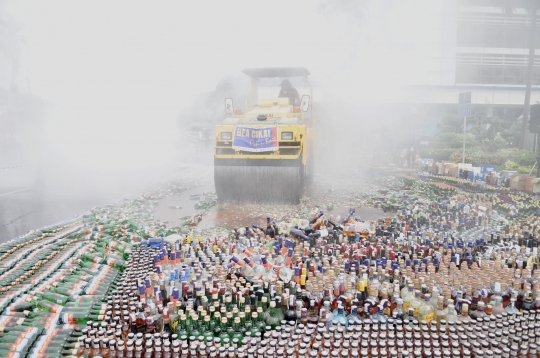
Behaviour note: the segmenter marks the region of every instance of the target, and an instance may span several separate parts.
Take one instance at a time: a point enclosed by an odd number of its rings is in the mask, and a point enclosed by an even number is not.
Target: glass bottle
[[[397,298],[396,301],[396,307],[392,312],[392,316],[394,319],[398,319],[402,320],[404,317],[405,313],[403,309],[403,301],[401,298]]]
[[[470,317],[477,319],[480,318],[484,318],[487,316],[485,310],[485,305],[483,301],[479,301],[477,305],[477,309],[473,311],[470,312]]]
[[[296,304],[296,298],[293,294],[289,296],[288,308],[283,318],[287,321],[296,323],[297,319],[298,319],[297,314],[295,310]]]
[[[435,311],[435,320],[440,324],[441,320],[445,320],[447,319],[448,307],[446,309],[444,306],[444,296],[439,296],[437,302],[437,307]]]
[[[456,310],[455,309],[453,304],[449,304],[447,307],[446,321],[449,322],[457,322],[458,320],[458,315]]]
[[[505,310],[503,306],[502,299],[502,297],[493,295],[492,298],[492,304],[493,308],[492,309],[493,315],[495,315],[502,314]]]
[[[431,298],[429,294],[427,294],[424,299],[424,303],[422,303],[419,309],[419,312],[418,319],[426,321],[429,325],[434,319],[435,313],[433,308],[431,304]]]
[[[343,326],[348,327],[348,321],[346,316],[344,310],[343,306],[340,304],[338,306],[336,314],[334,316],[334,321]]]
[[[510,300],[510,302],[506,308],[505,308],[504,312],[512,316],[516,316],[519,311],[516,306],[515,304],[516,300],[513,296]]]

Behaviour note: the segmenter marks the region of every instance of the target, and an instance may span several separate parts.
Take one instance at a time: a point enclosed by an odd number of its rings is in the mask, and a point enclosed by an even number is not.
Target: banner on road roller
[[[260,127],[256,128],[240,126],[236,126],[234,132],[234,136],[232,148],[236,150],[255,152],[275,151],[279,149],[278,134],[277,127]]]

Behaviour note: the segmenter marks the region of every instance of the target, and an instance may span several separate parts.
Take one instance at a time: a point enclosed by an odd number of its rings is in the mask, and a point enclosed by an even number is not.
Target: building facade
[[[444,1],[438,0],[431,17],[437,19],[431,47],[431,54],[423,81],[409,86],[401,98],[402,103],[417,103],[419,108],[429,106],[429,114],[441,117],[450,112],[457,111],[459,93],[471,91],[472,115],[470,123],[481,123],[483,118],[495,116],[520,124],[524,104],[531,25],[530,0],[456,0]],[[540,101],[540,59],[536,49],[530,104]],[[540,48],[540,14],[536,20],[536,48]],[[534,145],[534,135],[530,134],[526,138],[526,149],[532,150]]]

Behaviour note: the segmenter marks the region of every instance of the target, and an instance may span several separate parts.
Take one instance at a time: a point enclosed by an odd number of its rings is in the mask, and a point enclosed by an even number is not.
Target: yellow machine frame
[[[259,78],[252,76],[252,103],[257,103],[257,106],[249,107],[249,103],[246,104],[246,112],[233,114],[221,124],[216,126],[214,155],[215,167],[271,167],[298,168],[300,172],[300,193],[302,190],[305,178],[311,179],[312,169],[313,147],[314,132],[313,128],[314,120],[312,113],[313,93],[312,87],[306,74],[303,78],[309,87],[309,101],[307,110],[311,116],[305,118],[303,111],[288,104],[288,98],[267,98],[257,99]],[[272,126],[277,127],[279,143],[278,150],[258,153],[236,150],[232,148],[235,127],[238,125],[256,128]],[[282,139],[283,132],[292,132],[292,139]],[[220,178],[216,177],[216,189],[220,195],[217,183]],[[274,69],[278,73],[288,72],[280,69]],[[221,137],[223,133],[230,133],[226,138]],[[264,115],[266,119],[256,120]],[[287,77],[285,76],[265,76],[269,77]],[[239,119],[238,123],[234,123],[234,119]],[[306,103],[300,103],[302,108]],[[299,118],[295,122],[292,118]],[[307,70],[303,69],[308,74]]]

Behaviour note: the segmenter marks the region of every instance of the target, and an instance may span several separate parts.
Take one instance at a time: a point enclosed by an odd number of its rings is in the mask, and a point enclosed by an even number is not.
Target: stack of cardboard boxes
[[[536,178],[531,176],[528,176],[525,183],[525,191],[526,191],[530,193],[540,193],[540,178]]]
[[[510,181],[510,189],[525,191],[532,193],[540,193],[540,178],[536,178],[525,174],[518,174],[514,171],[502,171],[499,173],[496,172],[496,167],[491,165],[485,165],[481,167],[474,167],[469,163],[457,163],[449,161],[427,159],[422,162],[429,173],[435,175],[442,175],[454,177],[458,177],[460,169],[469,171],[469,179],[471,180],[485,175],[486,183],[494,185],[501,185],[503,179],[507,177]]]
[[[528,175],[524,174],[514,174],[510,179],[510,188],[513,189],[525,191],[526,187],[527,180],[534,179]]]
[[[540,193],[540,178],[536,178],[532,176],[525,174],[514,174],[510,179],[510,188],[513,189],[524,191],[531,193]]]

